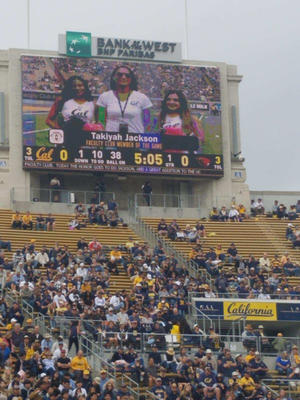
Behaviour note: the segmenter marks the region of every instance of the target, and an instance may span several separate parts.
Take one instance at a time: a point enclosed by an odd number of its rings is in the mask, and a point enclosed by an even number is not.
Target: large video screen
[[[200,176],[223,176],[220,86],[220,70],[216,67],[167,64],[111,61],[94,58],[89,59],[57,57],[21,56],[22,82],[23,139],[24,153],[23,168],[28,169],[91,171],[120,173]]]

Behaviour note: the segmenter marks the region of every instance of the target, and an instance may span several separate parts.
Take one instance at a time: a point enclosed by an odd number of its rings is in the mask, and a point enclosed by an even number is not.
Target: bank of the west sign
[[[138,59],[148,61],[182,62],[181,48],[181,44],[174,42],[155,41],[117,38],[93,37],[89,32],[66,32],[66,34],[59,35],[59,53],[74,57],[97,57],[106,58],[129,59]]]

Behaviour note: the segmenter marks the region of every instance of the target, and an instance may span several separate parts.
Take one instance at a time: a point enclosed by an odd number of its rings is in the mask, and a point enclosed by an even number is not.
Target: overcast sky
[[[93,35],[182,42],[184,55],[197,60],[220,61],[237,65],[243,80],[240,86],[240,116],[243,154],[246,160],[249,187],[253,190],[300,190],[299,168],[300,152],[300,131],[298,119],[300,88],[300,0],[187,0],[187,33],[185,29],[185,0],[30,0],[30,49],[58,50],[58,33],[63,33],[67,30],[91,32]],[[0,49],[15,48],[28,48],[27,22],[27,0],[0,0]],[[186,36],[188,45],[186,49]]]

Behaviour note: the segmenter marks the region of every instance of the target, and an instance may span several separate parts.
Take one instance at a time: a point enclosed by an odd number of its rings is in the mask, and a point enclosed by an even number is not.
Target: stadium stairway
[[[77,252],[77,242],[82,236],[88,241],[95,237],[104,246],[110,248],[114,246],[124,245],[131,236],[134,241],[144,242],[130,228],[120,226],[116,228],[105,227],[100,227],[96,225],[89,225],[85,228],[72,231],[68,229],[68,223],[70,219],[70,215],[53,215],[56,222],[55,230],[50,232],[31,230],[27,230],[11,229],[11,220],[13,211],[9,210],[0,210],[0,238],[4,241],[11,241],[12,247],[12,252],[5,251],[6,255],[10,260],[16,249],[21,249],[33,239],[35,240],[35,247],[37,251],[44,245],[50,248],[57,242],[62,246],[67,245],[72,253]],[[129,291],[132,287],[132,282],[121,266],[119,269],[119,275],[111,274],[109,291],[113,293],[119,290],[125,290]],[[32,214],[34,221],[37,214]]]
[[[286,252],[288,252],[292,260],[300,265],[300,249],[293,249],[291,243],[285,239],[285,232],[288,221],[269,218],[263,216],[245,220],[241,223],[227,222],[200,221],[205,225],[207,237],[202,239],[202,245],[204,252],[208,251],[210,247],[215,247],[220,244],[225,254],[232,241],[234,242],[240,255],[244,258],[248,258],[250,254],[258,258],[262,257],[264,252],[268,253],[268,257],[272,259],[276,253],[281,257]],[[173,248],[187,258],[195,244],[185,241],[172,241],[165,239]],[[160,219],[156,218],[143,218],[142,221],[157,234],[157,227]],[[176,221],[182,229],[188,224],[193,228],[198,221],[190,219],[181,219]],[[290,277],[289,282],[294,285],[300,284],[300,277]],[[165,219],[168,225],[173,219]]]

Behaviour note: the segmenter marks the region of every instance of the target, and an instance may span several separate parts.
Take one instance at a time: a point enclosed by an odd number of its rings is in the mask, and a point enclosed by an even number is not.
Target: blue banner
[[[216,301],[196,300],[195,303],[196,308],[200,310],[202,312],[209,317],[213,318],[214,317],[219,317],[222,319],[224,318],[223,303],[222,301]]]
[[[299,302],[297,303],[284,302],[280,303],[277,303],[277,319],[279,320],[300,321],[300,306]]]

